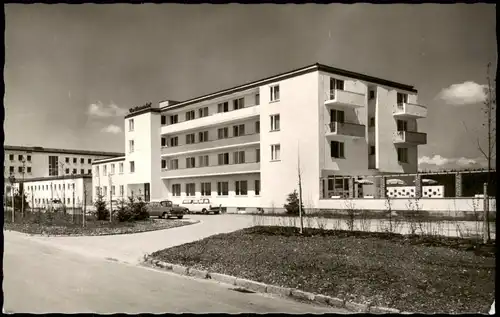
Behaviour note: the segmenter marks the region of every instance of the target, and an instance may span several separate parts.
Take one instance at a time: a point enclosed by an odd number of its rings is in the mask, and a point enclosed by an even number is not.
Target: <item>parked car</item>
[[[183,201],[180,205],[189,209],[191,213],[196,214],[196,213],[207,214],[211,213],[218,214],[222,211],[220,206],[212,205],[211,200],[207,198],[204,198],[200,199],[196,199],[192,200],[188,199]]]
[[[165,218],[167,219],[171,217],[176,217],[181,220],[185,214],[189,213],[189,209],[185,207],[172,204],[172,201],[165,200],[163,201],[154,201],[147,203],[147,209],[149,213],[150,217],[154,217]]]

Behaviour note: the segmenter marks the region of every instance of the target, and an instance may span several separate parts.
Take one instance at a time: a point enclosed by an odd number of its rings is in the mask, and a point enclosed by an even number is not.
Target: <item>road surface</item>
[[[181,313],[185,312],[200,313],[207,312],[218,313],[243,313],[247,312],[264,313],[268,312],[301,313],[346,312],[348,311],[296,302],[285,298],[276,297],[266,294],[246,294],[231,290],[231,286],[208,280],[201,280],[124,263],[106,260],[102,258],[86,256],[78,252],[73,252],[33,240],[21,235],[10,234],[4,231],[4,308],[5,312],[47,313],[51,312],[64,313],[115,313],[119,312],[138,313],[144,312],[155,313]]]

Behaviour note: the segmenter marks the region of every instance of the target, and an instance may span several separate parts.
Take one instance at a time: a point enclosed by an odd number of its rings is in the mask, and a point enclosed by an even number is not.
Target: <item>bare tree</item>
[[[12,174],[10,174],[9,178],[12,203],[11,202],[12,208],[12,223],[16,222],[15,221],[15,200],[14,189],[14,185],[16,180],[14,175]]]
[[[298,176],[299,196],[299,208],[300,228],[300,234],[303,234],[303,217],[302,212],[303,214],[302,205],[302,186],[301,177],[300,158],[300,146],[298,143]]]

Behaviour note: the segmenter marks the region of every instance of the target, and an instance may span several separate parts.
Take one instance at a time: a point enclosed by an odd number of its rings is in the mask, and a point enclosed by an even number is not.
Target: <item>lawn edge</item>
[[[402,312],[397,309],[358,303],[339,298],[333,297],[326,295],[308,292],[297,289],[278,286],[250,280],[233,276],[193,268],[177,264],[170,263],[158,260],[151,256],[145,254],[143,264],[171,272],[179,275],[192,277],[202,279],[210,279],[218,282],[235,286],[259,293],[265,293],[290,298],[297,301],[305,301],[337,308],[342,308],[354,312],[382,314],[399,314]]]

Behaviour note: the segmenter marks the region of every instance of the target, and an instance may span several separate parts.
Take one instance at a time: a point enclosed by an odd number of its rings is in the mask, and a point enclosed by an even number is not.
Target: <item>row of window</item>
[[[18,161],[22,162],[24,160],[24,156],[22,155],[18,155]],[[10,161],[14,161],[14,156],[15,158],[14,154],[9,154],[9,159]],[[26,157],[26,161],[29,162],[31,162],[31,155],[27,155]]]
[[[27,190],[31,191],[44,190],[50,190],[48,189],[54,190],[58,190],[56,189],[62,190],[66,190],[66,184],[62,183],[64,184],[52,184],[40,185],[36,185],[26,186]],[[68,184],[67,189],[73,189],[75,188],[75,184],[74,183],[70,184]]]
[[[343,142],[333,141],[331,141],[331,157],[334,158],[345,158],[345,152],[344,148],[345,146]],[[408,148],[397,148],[397,154],[398,162],[404,163],[408,163]],[[370,146],[370,150],[369,155],[375,155],[375,146]]]
[[[110,166],[109,176],[115,174],[115,163],[111,163]],[[120,162],[118,165],[118,172],[119,174],[123,174],[123,171],[124,167],[123,162]],[[108,166],[106,165],[102,165],[103,175],[103,176],[107,176],[108,174]],[[96,166],[96,174],[99,175],[100,170],[99,166]],[[130,162],[132,168],[132,166],[134,162]],[[131,172],[133,172],[132,170]]]
[[[340,80],[335,78],[330,77],[330,91],[332,92],[335,90],[344,90],[344,80]],[[397,95],[397,104],[401,104],[409,102],[408,101],[408,94],[398,92]],[[369,100],[375,99],[375,90],[371,89],[369,91]]]
[[[15,172],[15,168],[14,166],[10,166],[9,169],[9,174],[14,174]],[[32,170],[33,169],[29,166],[27,167],[26,168],[26,172],[27,174],[31,174]],[[23,170],[23,166],[18,166],[18,170],[17,168],[18,173],[23,173],[24,169]]]
[[[35,203],[40,204],[50,204],[53,199],[45,198],[36,198],[34,199]],[[75,198],[67,198],[66,201],[67,204],[75,203]],[[61,201],[61,203],[64,203],[64,201]]]
[[[209,139],[209,131],[202,131],[197,133],[198,137],[196,143],[196,133],[190,133],[185,135],[185,144],[192,144],[213,141]],[[168,146],[167,143],[167,138],[162,136],[161,140],[161,147],[174,147],[179,145],[179,137],[175,136],[168,139]],[[241,124],[232,126],[232,137],[238,137],[246,135],[245,128],[245,124]],[[217,130],[217,139],[225,139],[229,138],[229,127],[224,127]],[[255,133],[260,133],[260,121],[255,121]]]
[[[103,196],[107,196],[108,192],[108,187],[106,186],[101,186],[103,187],[96,186],[95,189],[97,194],[101,193]],[[116,187],[117,186],[113,185],[109,187],[112,189],[111,190],[110,194],[113,196],[117,195],[116,194]],[[124,196],[124,185],[119,185],[119,196]]]
[[[203,155],[198,157],[198,164],[196,164],[196,157],[189,157],[185,158],[186,162],[186,168],[205,167],[211,166],[210,161],[210,155]],[[232,157],[233,159],[231,164],[241,164],[248,163],[245,158],[245,151],[234,151]],[[230,153],[219,153],[217,159],[218,157],[218,165],[230,165]],[[168,161],[169,164],[168,169],[171,170],[175,170],[179,168],[179,159],[172,159]],[[256,163],[260,162],[260,149],[256,149]],[[167,164],[167,160],[161,160],[161,169],[167,169]]]
[[[248,196],[248,180],[239,180],[234,182],[234,190],[236,196]],[[229,181],[216,182],[216,188],[218,196],[228,196],[229,192]],[[200,190],[201,196],[212,196],[212,182],[202,182],[200,185]],[[196,183],[186,183],[185,186],[185,196],[196,196]],[[181,196],[181,184],[172,184],[172,196]],[[260,180],[254,180],[254,191],[256,196],[260,196]]]
[[[70,157],[65,157],[65,163],[69,163],[68,164],[71,162]],[[78,160],[78,159],[74,157],[72,160],[73,165],[74,164],[77,164]],[[80,158],[80,164],[85,164],[85,160],[84,158]],[[92,159],[88,158],[87,161],[88,164],[91,164],[92,163]]]

